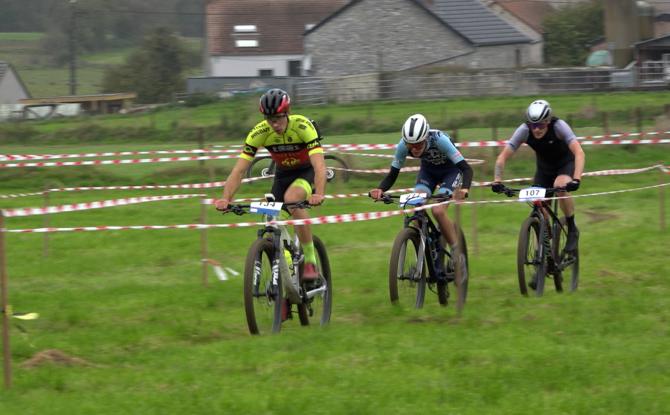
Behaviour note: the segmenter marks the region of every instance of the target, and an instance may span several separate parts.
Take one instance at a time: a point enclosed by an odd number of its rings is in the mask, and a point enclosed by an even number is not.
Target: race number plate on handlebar
[[[402,194],[399,199],[400,205],[419,205],[424,203],[427,195],[424,193],[409,193],[405,194]]]
[[[277,216],[280,214],[281,208],[284,204],[281,202],[251,202],[250,205],[250,212],[264,214],[272,216]]]
[[[529,188],[521,189],[519,193],[519,201],[531,201],[540,200],[545,198],[546,190],[545,188],[537,187],[531,187]]]

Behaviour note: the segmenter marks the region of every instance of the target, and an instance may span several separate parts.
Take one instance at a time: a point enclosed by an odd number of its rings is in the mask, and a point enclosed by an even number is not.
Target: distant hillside
[[[6,61],[11,63],[17,71],[33,97],[69,95],[69,87],[70,73],[68,66],[58,67],[51,66],[41,50],[40,42],[44,35],[40,33],[0,33],[0,61]],[[80,55],[77,58],[77,94],[92,94],[100,92],[101,83],[105,70],[111,66],[122,64],[133,48],[120,48],[97,53]],[[201,38],[184,38],[186,45],[198,51],[201,47]],[[187,75],[200,75],[200,69],[195,69]]]

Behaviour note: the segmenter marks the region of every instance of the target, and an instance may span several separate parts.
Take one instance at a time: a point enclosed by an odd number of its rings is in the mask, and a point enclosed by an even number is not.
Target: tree
[[[559,66],[583,66],[589,53],[589,46],[595,39],[604,36],[603,10],[602,3],[598,1],[592,1],[562,8],[543,21],[543,26],[545,30],[544,41],[544,53],[547,64]]]
[[[183,91],[185,83],[182,73],[186,66],[188,52],[178,38],[165,28],[159,28],[145,38],[139,49],[130,54],[122,66],[108,70],[105,74],[103,81],[103,92],[136,92],[138,96],[137,101],[143,103],[149,103],[166,102],[171,100],[175,92]]]

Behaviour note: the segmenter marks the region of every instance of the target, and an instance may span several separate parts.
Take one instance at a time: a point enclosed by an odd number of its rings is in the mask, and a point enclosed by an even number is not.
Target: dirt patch
[[[47,349],[49,350],[40,351],[31,358],[21,364],[21,367],[26,368],[33,368],[49,364],[55,364],[67,366],[95,366],[95,365],[83,359],[71,356],[69,356],[60,350],[54,349]]]
[[[595,223],[610,220],[617,219],[618,216],[615,213],[597,211],[593,210],[583,210],[584,214],[586,214],[590,223]]]

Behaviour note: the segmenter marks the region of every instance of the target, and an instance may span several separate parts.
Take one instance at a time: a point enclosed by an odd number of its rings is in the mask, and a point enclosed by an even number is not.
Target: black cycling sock
[[[574,214],[571,216],[566,216],[566,220],[568,227],[568,229],[572,230],[576,229]]]

